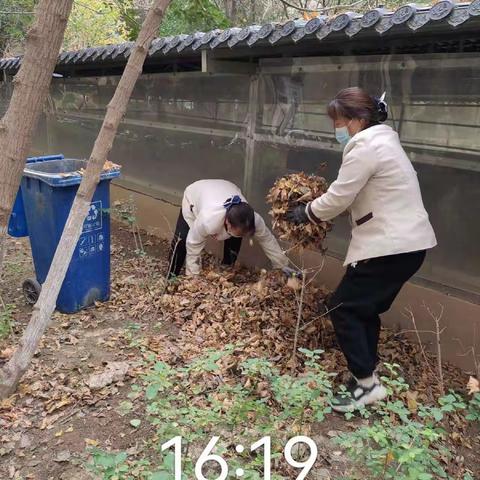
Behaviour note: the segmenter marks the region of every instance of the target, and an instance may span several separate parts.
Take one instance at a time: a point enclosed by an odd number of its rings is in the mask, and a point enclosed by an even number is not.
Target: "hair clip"
[[[232,206],[240,204],[242,202],[241,198],[237,195],[234,195],[234,196],[226,200],[223,205],[226,210],[228,211]]]
[[[385,114],[388,110],[388,105],[385,100],[386,94],[386,92],[382,92],[384,93],[378,98],[375,98],[375,101],[376,99],[380,111],[385,112]]]

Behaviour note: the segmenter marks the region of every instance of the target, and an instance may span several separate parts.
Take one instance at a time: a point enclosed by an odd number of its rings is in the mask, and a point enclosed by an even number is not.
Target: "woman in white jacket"
[[[277,241],[265,224],[263,218],[248,204],[239,187],[229,181],[218,179],[200,180],[188,186],[185,190],[173,240],[171,244],[169,277],[178,276],[186,262],[186,275],[198,275],[201,270],[201,254],[209,237],[224,242],[224,251],[223,264],[231,265],[236,261],[242,242],[242,237],[252,237],[256,239],[275,268],[282,269],[287,276],[296,274],[295,270],[288,268],[288,259],[282,250]]]
[[[297,224],[330,220],[348,209],[351,218],[352,234],[345,262],[347,269],[344,277],[329,301],[330,314],[338,342],[347,360],[352,377],[347,386],[349,396],[337,395],[333,410],[344,412],[381,400],[387,393],[375,374],[378,343],[381,324],[379,314],[386,312],[407,280],[421,267],[427,250],[436,245],[436,238],[423,204],[416,172],[400,143],[398,135],[391,127],[382,124],[387,118],[387,107],[383,99],[375,99],[359,88],[348,88],[339,92],[327,109],[334,123],[336,139],[344,146],[342,162],[337,178],[325,194],[306,205],[300,205],[289,213],[289,219]]]

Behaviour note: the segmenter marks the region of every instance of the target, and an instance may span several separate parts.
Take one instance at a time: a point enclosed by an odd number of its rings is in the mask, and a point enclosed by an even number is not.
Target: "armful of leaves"
[[[322,177],[314,175],[310,175],[300,172],[283,177],[277,180],[269,192],[266,198],[271,207],[270,214],[272,217],[272,225],[273,231],[279,235],[280,239],[288,241],[297,246],[305,248],[315,248],[323,252],[325,251],[323,244],[326,235],[331,229],[333,224],[329,221],[324,221],[317,224],[295,225],[289,222],[286,217],[287,212],[300,204],[305,204],[319,197],[327,191],[328,187],[327,181]]]

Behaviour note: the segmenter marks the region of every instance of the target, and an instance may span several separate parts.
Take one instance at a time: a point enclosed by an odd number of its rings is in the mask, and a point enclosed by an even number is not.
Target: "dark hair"
[[[232,226],[232,227],[240,229],[244,235],[253,235],[255,232],[255,213],[253,209],[249,204],[245,202],[240,203],[229,207],[226,214],[226,218]]]
[[[354,119],[362,119],[366,121],[366,127],[374,125],[385,121],[388,116],[386,104],[379,99],[371,96],[361,88],[356,87],[352,87],[341,90],[330,103],[327,110],[328,116],[334,120],[339,118]]]

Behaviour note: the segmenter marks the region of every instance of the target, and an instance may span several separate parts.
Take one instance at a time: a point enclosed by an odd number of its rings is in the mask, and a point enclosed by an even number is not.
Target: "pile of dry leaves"
[[[293,356],[296,332],[298,333],[297,348],[323,349],[322,365],[327,372],[347,372],[345,360],[336,341],[332,326],[325,312],[324,300],[328,293],[325,289],[307,281],[303,298],[302,315],[297,325],[301,291],[289,289],[281,272],[253,272],[243,268],[221,270],[215,260],[205,257],[203,274],[193,277],[181,277],[178,282],[167,285],[156,261],[148,257],[126,260],[124,274],[114,282],[112,301],[107,307],[116,312],[127,312],[133,321],[146,321],[158,325],[160,331],[153,332],[144,338],[144,347],[156,353],[159,359],[171,364],[181,365],[205,354],[207,349],[222,350],[227,345],[235,345],[236,364],[253,357],[270,359],[282,372],[302,372],[301,355]],[[441,394],[437,382],[432,380],[432,371],[436,364],[434,358],[424,352],[420,346],[407,340],[407,335],[384,328],[380,344],[382,362],[397,363],[402,366],[402,374],[419,394],[419,399],[430,402]],[[450,365],[444,365],[445,388],[464,390],[465,382],[458,369]],[[222,371],[226,377],[235,375],[235,368]],[[425,355],[428,355],[429,369],[425,364]],[[346,379],[339,377],[338,382]]]
[[[301,172],[288,175],[277,180],[267,195],[267,201],[271,206],[270,214],[273,218],[272,225],[273,229],[279,236],[283,240],[292,242],[295,246],[306,247],[312,247],[324,251],[323,242],[327,233],[332,229],[332,222],[321,222],[317,224],[310,223],[306,225],[295,225],[287,221],[286,214],[290,209],[294,208],[300,204],[305,204],[317,198],[326,192],[328,188],[327,181],[322,177],[314,175],[308,175]]]
[[[102,169],[103,173],[106,173],[120,170],[121,166],[112,162],[108,160],[106,160]],[[85,168],[80,168],[77,173],[83,176],[85,173]]]
[[[268,358],[282,368],[296,368],[296,358],[293,354],[294,338],[297,332],[299,346],[315,349],[321,341],[322,330],[319,326],[325,312],[322,302],[326,295],[326,291],[311,284],[305,289],[302,306],[302,319],[297,326],[299,307],[299,293],[288,287],[281,272],[262,272],[259,276],[245,269],[223,273],[211,268],[205,275],[182,279],[181,283],[169,287],[166,294],[160,299],[160,307],[166,322],[172,322],[180,329],[179,336],[181,342],[176,349],[176,355],[182,362],[201,356],[208,348],[221,349],[228,344],[237,345],[236,354],[238,362],[248,358],[257,357]]]
[[[146,336],[144,346],[157,354],[158,358],[171,364],[183,364],[203,355],[207,349],[221,350],[228,344],[238,345],[234,352],[239,364],[243,359],[253,357],[270,359],[281,371],[302,371],[302,364],[293,361],[294,337],[298,330],[297,348],[323,349],[322,366],[330,373],[347,371],[345,360],[337,344],[331,323],[325,312],[324,300],[328,291],[307,280],[303,298],[302,314],[297,329],[300,295],[300,291],[289,288],[281,272],[255,272],[242,268],[221,270],[217,262],[210,257],[204,258],[202,275],[192,277],[181,277],[179,281],[166,285],[164,273],[167,264],[160,268],[157,260],[149,256],[124,259],[121,272],[117,264],[111,302],[105,305],[113,314],[127,315],[135,322],[146,322],[158,326],[159,330]],[[382,362],[401,364],[403,377],[419,392],[419,399],[431,401],[439,396],[438,382],[432,380],[431,370],[435,369],[436,361],[418,345],[408,340],[406,335],[384,328],[380,344]],[[463,390],[465,381],[458,369],[450,365],[444,365],[445,387]],[[425,355],[428,355],[429,369],[425,364]],[[228,374],[235,374],[233,369]]]

